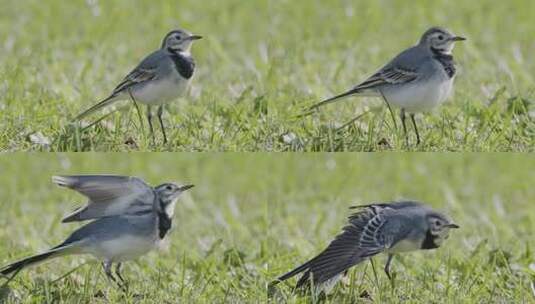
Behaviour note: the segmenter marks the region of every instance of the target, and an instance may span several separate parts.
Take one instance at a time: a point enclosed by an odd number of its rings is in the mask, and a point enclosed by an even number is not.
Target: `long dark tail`
[[[80,120],[90,115],[99,110],[112,104],[117,100],[114,99],[118,96],[116,94],[112,94],[112,95],[83,112],[77,116],[74,120]]]
[[[59,246],[54,248],[46,252],[29,257],[23,259],[15,262],[4,267],[0,269],[0,275],[6,276],[13,273],[17,273],[24,268],[33,265],[40,263],[48,259],[61,256],[65,254],[66,252],[71,246],[67,245],[68,246],[63,246]]]
[[[304,271],[309,269],[314,259],[313,259],[309,261],[300,266],[281,276],[271,283],[271,285],[275,285],[286,280],[291,278],[303,272]]]
[[[308,108],[309,111],[311,111],[323,106],[334,102],[345,97],[347,97],[361,92],[361,89],[359,89],[355,88],[346,92],[328,99],[322,101]]]

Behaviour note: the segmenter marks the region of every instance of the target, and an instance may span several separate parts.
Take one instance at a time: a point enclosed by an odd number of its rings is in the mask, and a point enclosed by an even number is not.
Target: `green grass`
[[[529,0],[435,1],[341,1],[224,0],[207,3],[195,0],[173,1],[74,1],[50,0],[45,3],[35,0],[3,1],[0,21],[0,150],[107,151],[151,150],[164,151],[356,151],[394,150],[441,151],[533,151],[535,134],[535,62],[532,58],[535,51],[535,2]],[[456,91],[449,103],[429,114],[418,116],[424,142],[419,146],[405,146],[402,131],[395,128],[389,113],[379,99],[350,99],[325,108],[315,115],[302,119],[295,119],[305,107],[323,98],[342,91],[363,80],[398,52],[414,43],[425,29],[433,25],[443,25],[470,39],[455,50],[460,72],[456,82]],[[198,70],[190,95],[171,105],[165,118],[169,128],[170,143],[164,146],[160,137],[154,147],[149,139],[146,124],[143,133],[134,111],[116,114],[98,126],[82,131],[68,124],[75,115],[109,94],[114,87],[145,55],[158,47],[165,32],[177,27],[183,27],[207,37],[193,48]],[[367,110],[371,112],[343,129],[338,128]]]
[[[195,183],[197,187],[182,197],[176,209],[175,222],[167,251],[151,253],[135,262],[127,263],[124,270],[133,290],[143,296],[123,295],[106,280],[98,263],[89,257],[62,258],[25,270],[6,288],[0,289],[0,302],[42,303],[46,302],[141,303],[255,303],[267,301],[266,285],[276,277],[312,257],[324,248],[341,229],[351,205],[405,198],[418,199],[448,213],[462,228],[453,232],[443,247],[433,251],[409,253],[394,259],[393,270],[396,274],[396,289],[392,290],[382,268],[385,259],[382,255],[375,258],[377,276],[367,261],[350,271],[351,285],[340,285],[328,299],[328,303],[384,303],[395,302],[418,303],[533,303],[535,299],[529,286],[535,279],[535,225],[534,198],[535,161],[531,155],[479,154],[388,154],[291,154],[281,155],[224,154],[132,154],[127,158],[119,154],[60,155],[50,154],[4,156],[0,158],[0,199],[0,265],[45,249],[62,241],[79,224],[61,224],[60,219],[84,199],[75,193],[52,185],[50,178],[53,174],[107,173],[137,175],[154,184],[170,180]],[[281,284],[272,302],[305,303],[313,300],[292,293],[289,285]],[[369,295],[367,299],[358,298],[363,292]]]

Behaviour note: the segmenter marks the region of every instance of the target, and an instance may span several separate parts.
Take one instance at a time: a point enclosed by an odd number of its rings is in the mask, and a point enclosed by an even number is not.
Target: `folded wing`
[[[110,216],[125,214],[138,214],[151,211],[154,207],[155,196],[153,188],[148,185],[142,180],[135,177],[119,176],[97,175],[83,175],[81,176],[54,176],[52,181],[60,186],[72,189],[87,197],[88,201],[86,205],[79,208],[69,215],[64,218],[62,222],[82,221]]]
[[[417,79],[418,75],[416,71],[400,67],[388,67],[381,70],[354,88],[354,90],[362,91],[379,87],[386,85],[406,84],[413,81]]]
[[[156,67],[138,67],[135,69],[124,78],[122,82],[117,85],[112,94],[112,95],[117,95],[124,91],[126,91],[133,86],[148,81],[154,80],[156,77]]]

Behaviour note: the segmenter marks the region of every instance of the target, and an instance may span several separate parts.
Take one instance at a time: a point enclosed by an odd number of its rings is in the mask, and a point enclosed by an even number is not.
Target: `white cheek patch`
[[[453,50],[454,46],[454,44],[450,42],[445,49],[445,53],[447,54],[451,54]]]
[[[192,45],[191,41],[184,41],[179,44],[182,51],[184,55],[190,56],[191,55],[190,53],[191,45]]]
[[[445,45],[441,45],[435,48],[435,49],[440,51],[443,54],[447,55],[451,55],[452,51],[453,51],[454,45],[450,43],[451,44]]]

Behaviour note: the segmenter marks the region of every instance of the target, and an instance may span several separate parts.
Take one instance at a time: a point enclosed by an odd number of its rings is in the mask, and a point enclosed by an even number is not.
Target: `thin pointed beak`
[[[460,228],[460,226],[454,223],[449,223],[451,224],[446,225],[446,227],[452,229],[456,229]]]
[[[185,191],[194,187],[195,186],[191,184],[189,185],[184,185],[179,188],[179,189],[181,192]]]
[[[192,35],[187,38],[190,40],[199,40],[203,38],[202,36],[198,35]]]
[[[453,36],[450,40],[455,42],[462,41],[468,40],[464,37],[460,36],[456,36],[454,38]]]

